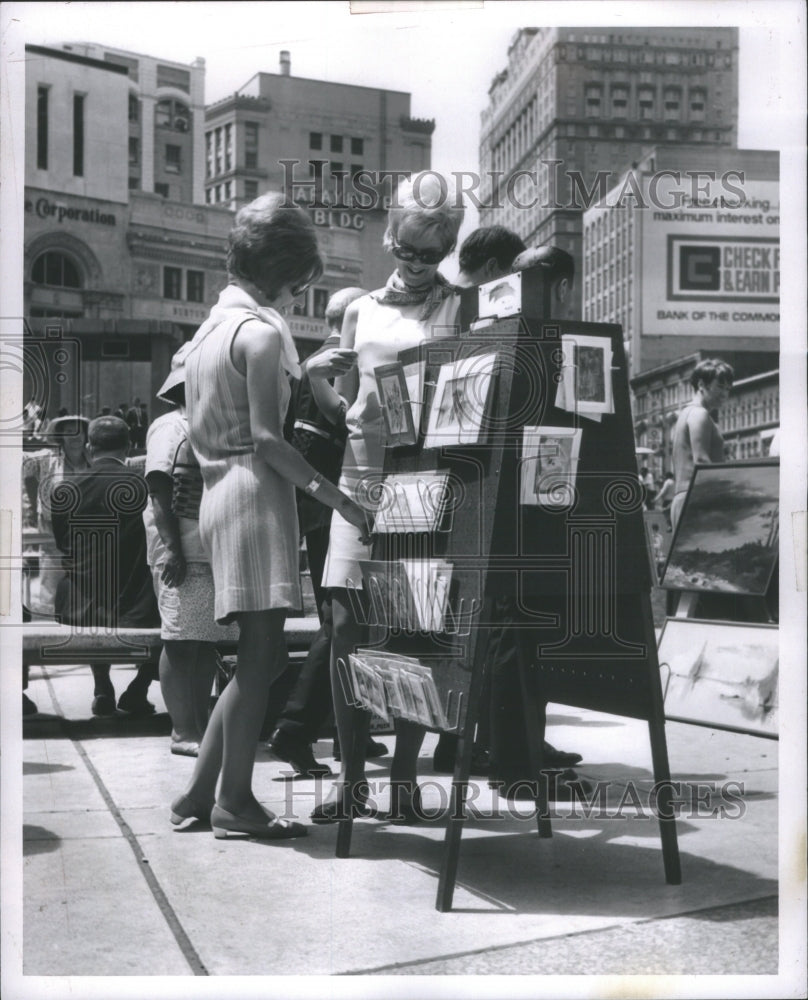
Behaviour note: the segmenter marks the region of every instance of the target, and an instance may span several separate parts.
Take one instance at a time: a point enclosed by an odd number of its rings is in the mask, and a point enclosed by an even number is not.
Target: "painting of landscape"
[[[776,738],[778,730],[779,629],[774,625],[752,625],[679,618],[668,618],[660,638],[658,653],[664,687],[664,710],[667,719],[689,722],[751,733]]]
[[[762,596],[766,593],[778,557],[779,464],[772,462],[697,467],[671,547],[661,586],[671,589]]]

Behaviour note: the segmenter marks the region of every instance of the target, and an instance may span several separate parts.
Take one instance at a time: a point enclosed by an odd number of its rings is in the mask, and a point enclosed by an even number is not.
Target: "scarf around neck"
[[[302,378],[298,352],[290,330],[282,315],[273,308],[259,305],[247,291],[234,284],[230,284],[220,294],[218,302],[212,309],[208,318],[199,329],[190,342],[183,346],[177,354],[182,354],[182,362],[200,345],[213,330],[221,324],[235,319],[239,313],[253,313],[256,318],[278,330],[281,340],[281,365],[288,374],[297,379]]]
[[[444,278],[442,274],[436,272],[434,283],[423,289],[412,289],[405,285],[396,270],[392,274],[383,289],[376,292],[371,293],[371,297],[381,304],[398,305],[405,305],[423,303],[423,308],[419,314],[419,320],[426,320],[442,303],[448,297],[456,293],[457,289]]]

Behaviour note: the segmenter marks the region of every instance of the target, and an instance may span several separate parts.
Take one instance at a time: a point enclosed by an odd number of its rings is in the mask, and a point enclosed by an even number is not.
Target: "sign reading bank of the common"
[[[738,336],[779,337],[780,248],[779,243],[779,185],[776,181],[747,180],[743,187],[743,197],[729,200],[724,193],[705,191],[703,197],[672,209],[649,206],[642,214],[643,333],[654,335]],[[659,190],[661,202],[666,193],[662,182]]]

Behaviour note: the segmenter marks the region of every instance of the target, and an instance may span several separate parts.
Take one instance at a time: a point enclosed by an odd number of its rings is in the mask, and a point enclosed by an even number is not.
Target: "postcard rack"
[[[460,736],[436,904],[440,912],[452,909],[474,735],[485,677],[490,634],[502,625],[504,606],[516,649],[532,772],[537,780],[537,826],[540,839],[551,836],[546,783],[542,781],[543,703],[552,702],[648,720],[655,780],[660,784],[657,811],[666,881],[675,885],[681,880],[674,814],[664,783],[670,779],[650,592],[651,585],[637,475],[622,332],[620,326],[548,320],[541,267],[522,272],[520,315],[480,320],[475,289],[464,294],[460,314],[463,335],[427,342],[398,356],[402,371],[423,373],[414,445],[386,449],[383,477],[417,482],[419,476],[448,473],[453,485],[451,517],[439,531],[375,533],[372,558],[363,570],[364,603],[356,600],[356,610],[371,628],[367,646],[378,656],[409,657],[430,668],[447,726]],[[399,612],[402,592],[389,584],[402,573],[398,566],[420,561],[451,566],[451,585],[441,597],[443,613],[438,628],[408,627]],[[382,696],[365,674],[352,679],[349,663],[341,677],[355,704],[366,706]],[[336,856],[349,856],[352,820],[340,819]],[[403,396],[401,372],[388,365],[384,376],[396,378],[395,397]],[[559,476],[569,489],[545,485]]]

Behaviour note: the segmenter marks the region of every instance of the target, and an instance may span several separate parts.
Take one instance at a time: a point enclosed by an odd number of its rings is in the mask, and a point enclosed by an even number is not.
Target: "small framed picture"
[[[522,298],[521,281],[522,275],[520,271],[480,285],[478,289],[478,318],[491,317],[501,318],[520,314]]]
[[[485,438],[485,418],[490,399],[497,354],[475,355],[450,364],[441,366],[429,415],[424,444],[425,448],[478,443]]]
[[[582,433],[581,429],[562,427],[536,426],[525,426],[523,432],[523,445],[520,475],[520,504],[532,506],[568,506],[572,500],[576,479]]]
[[[562,347],[564,355],[564,394],[566,402],[565,409],[583,414],[609,414],[614,412],[612,388],[612,348],[609,338],[574,334],[562,335]]]
[[[387,443],[395,446],[412,445],[417,442],[417,438],[406,375],[403,366],[397,362],[375,368],[375,375],[379,396],[379,401],[385,424]]]

